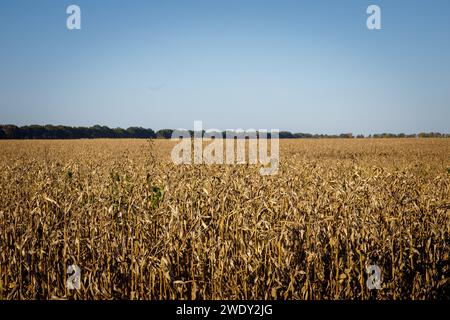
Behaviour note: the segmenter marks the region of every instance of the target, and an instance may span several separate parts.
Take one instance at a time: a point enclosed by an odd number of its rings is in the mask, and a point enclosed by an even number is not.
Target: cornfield
[[[361,139],[281,140],[280,169],[277,175],[261,176],[257,165],[174,165],[169,158],[174,142],[165,140],[72,140],[0,141],[0,299],[324,299],[449,299],[450,292],[450,139]],[[81,288],[73,290],[67,287],[67,268],[73,264],[81,270]],[[381,271],[381,288],[372,290],[367,286],[369,265],[377,265]]]

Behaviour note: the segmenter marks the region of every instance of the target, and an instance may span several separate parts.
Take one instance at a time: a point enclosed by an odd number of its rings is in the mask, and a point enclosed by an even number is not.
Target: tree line
[[[173,129],[163,129],[156,131],[149,128],[135,127],[130,127],[126,129],[120,128],[110,128],[106,126],[97,125],[90,127],[80,127],[45,125],[31,125],[27,126],[5,125],[0,125],[0,139],[84,139],[107,138],[144,138],[149,139],[153,138],[170,139],[173,133]],[[437,132],[410,134],[399,133],[401,134],[386,133],[376,134],[365,136],[361,134],[355,136],[351,133],[345,133],[334,135],[324,134],[292,133],[288,131],[280,131],[278,136],[282,139],[309,138],[313,138],[317,139],[324,138],[418,138],[441,138],[450,137],[450,134],[444,134]],[[222,136],[225,138],[227,132],[222,132]],[[193,136],[193,131],[189,129],[189,134]],[[270,137],[270,132],[267,136]]]

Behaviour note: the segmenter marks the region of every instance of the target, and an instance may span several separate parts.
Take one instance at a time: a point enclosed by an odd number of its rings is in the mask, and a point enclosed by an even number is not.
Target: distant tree
[[[442,136],[442,134],[438,132],[434,132],[433,131],[432,136],[436,138],[441,138]]]
[[[121,128],[115,128],[113,129],[112,130],[112,136],[115,138],[124,138],[128,137],[128,132],[125,130]]]
[[[161,129],[156,132],[156,137],[159,138],[170,139],[173,131],[172,129]]]
[[[287,131],[280,131],[279,134],[279,138],[284,139],[288,139],[295,138],[295,137],[291,132]]]
[[[25,126],[21,127],[22,133],[24,139],[35,139],[43,136],[44,129],[42,126],[38,125],[31,125],[29,126]]]
[[[313,138],[313,135],[308,133],[294,133],[294,137],[297,138]]]
[[[22,136],[20,128],[14,125],[6,125],[4,126],[3,127],[3,131],[7,139],[18,139],[22,138]]]
[[[76,133],[78,137],[83,139],[92,138],[92,132],[88,129],[90,128],[84,127],[77,127],[76,129]]]
[[[130,137],[135,138],[156,138],[156,136],[155,132],[151,129],[146,129],[139,127],[131,127],[126,130]]]
[[[149,128],[135,127],[130,127],[126,129],[118,128],[112,129],[106,126],[96,125],[89,127],[73,127],[58,125],[57,126],[48,124],[44,126],[40,125],[32,125],[19,127],[14,125],[0,125],[0,139],[65,139],[118,138],[154,138],[171,139],[173,129],[163,129],[156,132]],[[422,132],[417,135],[400,133],[400,134],[387,133],[368,135],[368,138],[432,138],[449,138],[450,134],[443,134],[439,132],[430,132],[428,133]],[[299,133],[292,133],[288,131],[282,131],[278,134],[281,139],[301,138],[314,138],[318,139],[323,138],[353,138],[352,133],[343,133],[339,135]],[[192,137],[194,133],[192,130],[187,130]],[[355,138],[364,138],[364,135],[360,134]],[[226,132],[222,131],[223,138],[226,138]],[[271,138],[270,132],[268,132],[266,138]],[[203,130],[203,137],[206,131]],[[259,136],[259,131],[256,135]]]

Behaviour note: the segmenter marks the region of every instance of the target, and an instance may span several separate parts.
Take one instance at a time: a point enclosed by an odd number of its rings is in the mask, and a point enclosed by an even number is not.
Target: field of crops
[[[261,177],[255,165],[174,165],[169,158],[173,142],[165,140],[0,141],[0,299],[332,299],[441,299],[450,297],[450,139],[325,139],[321,140],[281,140],[280,169],[277,175]],[[68,265],[76,264],[81,269],[81,289],[69,290],[66,285]],[[381,271],[381,289],[368,290],[366,269],[367,265],[377,265]]]

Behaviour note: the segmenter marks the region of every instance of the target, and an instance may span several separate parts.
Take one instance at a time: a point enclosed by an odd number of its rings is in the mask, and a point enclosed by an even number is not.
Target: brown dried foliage
[[[169,156],[173,142],[157,140],[150,145],[144,140],[0,141],[0,299],[49,299],[60,298],[93,299],[437,299],[450,297],[450,206],[449,139],[345,140],[287,140],[281,142],[281,161],[279,175],[261,177],[256,166],[248,165],[172,165]],[[382,290],[367,290],[366,265],[375,263],[382,269]],[[73,262],[81,268],[82,289],[66,290],[66,268]]]

